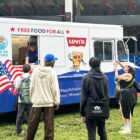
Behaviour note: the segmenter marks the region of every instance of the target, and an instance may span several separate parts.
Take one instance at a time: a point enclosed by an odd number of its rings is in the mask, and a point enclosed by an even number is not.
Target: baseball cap
[[[51,54],[47,54],[44,58],[47,63],[57,60],[59,59],[53,56],[55,55]]]
[[[29,43],[29,46],[32,47],[36,47],[36,42],[33,41]]]

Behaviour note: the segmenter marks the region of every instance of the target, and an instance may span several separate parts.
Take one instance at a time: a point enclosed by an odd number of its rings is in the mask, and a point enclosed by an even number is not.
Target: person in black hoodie
[[[84,122],[85,122],[87,127],[88,133],[88,140],[96,140],[96,125],[98,128],[98,133],[101,139],[102,140],[107,140],[107,135],[105,125],[105,119],[88,119],[87,115],[86,113],[88,108],[87,107],[88,98],[92,98],[94,100],[99,100],[103,98],[108,98],[108,102],[109,100],[109,95],[108,84],[108,80],[106,76],[102,73],[100,69],[100,65],[101,63],[99,59],[95,57],[91,57],[89,61],[89,66],[90,64],[91,69],[88,73],[88,74],[83,77],[82,82],[81,96],[80,103],[80,113],[82,117],[83,121]]]

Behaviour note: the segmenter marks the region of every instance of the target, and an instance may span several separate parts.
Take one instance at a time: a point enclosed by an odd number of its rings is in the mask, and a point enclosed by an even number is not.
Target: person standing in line
[[[23,130],[22,132],[22,125],[25,111],[27,115],[27,121],[28,121],[30,113],[30,110],[32,105],[30,101],[29,89],[30,87],[29,88],[30,84],[30,80],[31,74],[30,76],[29,72],[31,68],[29,64],[24,64],[23,67],[23,73],[24,71],[23,75],[18,77],[15,82],[15,91],[18,92],[19,90],[18,105],[18,109],[16,121],[16,130],[17,136],[23,136],[25,134]]]
[[[53,140],[54,138],[54,110],[58,110],[59,109],[60,99],[60,93],[59,89],[58,80],[56,73],[53,69],[55,62],[55,60],[57,60],[57,58],[55,58],[53,54],[47,54],[44,59],[45,59],[45,67],[43,66],[37,66],[33,72],[31,79],[30,94],[31,101],[33,104],[30,115],[27,132],[27,137],[26,135],[25,140],[33,140],[39,124],[41,115],[43,112],[43,117],[45,125],[45,129],[44,140]]]
[[[26,53],[25,63],[27,64],[30,63],[36,63],[38,59],[38,57],[36,47],[36,42],[32,42],[34,41],[30,42],[29,47],[29,49]]]
[[[109,95],[108,84],[108,80],[106,76],[101,72],[100,67],[100,63],[101,63],[99,59],[95,57],[91,57],[89,61],[89,66],[90,64],[91,69],[88,73],[88,74],[84,76],[82,80],[82,84],[80,104],[80,113],[82,117],[83,121],[84,122],[85,122],[87,127],[88,133],[88,140],[96,140],[96,125],[98,128],[98,133],[100,137],[101,140],[107,140],[107,135],[105,125],[105,119],[92,119],[87,117],[87,113],[88,107],[87,109],[88,98],[92,98],[94,100],[98,100],[103,98],[107,98],[109,103]]]

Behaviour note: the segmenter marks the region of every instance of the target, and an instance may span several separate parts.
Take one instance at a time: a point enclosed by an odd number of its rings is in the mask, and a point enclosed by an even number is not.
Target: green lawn
[[[86,125],[81,122],[79,112],[70,113],[72,112],[68,113],[55,115],[55,140],[87,140],[87,131],[85,126]],[[140,140],[140,97],[134,111],[134,115],[132,125],[132,134],[130,135],[121,135],[117,132],[119,131],[121,126],[123,126],[123,122],[120,114],[119,109],[115,108],[111,108],[110,114],[110,118],[106,121],[106,126],[108,138],[108,140]],[[24,140],[22,139],[24,138],[15,136],[15,131],[16,127],[14,123],[9,123],[11,124],[6,123],[2,123],[1,125],[0,123],[0,140]],[[35,139],[36,140],[43,140],[44,130],[44,126],[43,122],[41,122],[38,129]],[[26,132],[27,128],[27,125],[23,125],[23,128]],[[97,135],[97,140],[99,140],[99,138]]]

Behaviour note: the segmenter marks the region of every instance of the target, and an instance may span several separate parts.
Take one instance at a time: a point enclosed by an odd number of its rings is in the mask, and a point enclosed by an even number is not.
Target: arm
[[[29,57],[26,57],[25,59],[25,63],[28,64],[29,62]]]
[[[83,116],[84,118],[85,114],[85,109],[87,102],[87,95],[86,97],[87,94],[86,81],[83,77],[82,83],[81,92],[80,105],[80,112],[81,116]]]
[[[136,90],[136,91],[140,93],[140,89],[137,84],[136,81],[135,81],[133,85]]]
[[[118,75],[118,67],[116,63],[115,65],[115,78],[119,79],[117,80],[121,80],[130,81],[132,79],[132,75],[128,73],[122,74],[123,75]]]
[[[21,84],[21,80],[20,76],[16,78],[18,79],[15,80],[15,92],[18,92],[19,88]]]
[[[29,62],[29,52],[27,50],[26,54],[25,63],[28,64]]]
[[[34,92],[35,79],[35,70],[34,70],[31,77],[30,90],[30,99],[32,102],[32,99]]]
[[[52,79],[51,85],[51,89],[54,100],[55,108],[55,110],[58,110],[60,102],[60,94],[58,80],[57,75],[55,71],[54,70],[52,74],[52,77],[51,81]]]
[[[126,66],[124,65],[117,60],[115,62],[117,63],[123,68]]]
[[[108,79],[106,79],[106,83],[105,90],[106,96],[109,102],[109,90]]]

